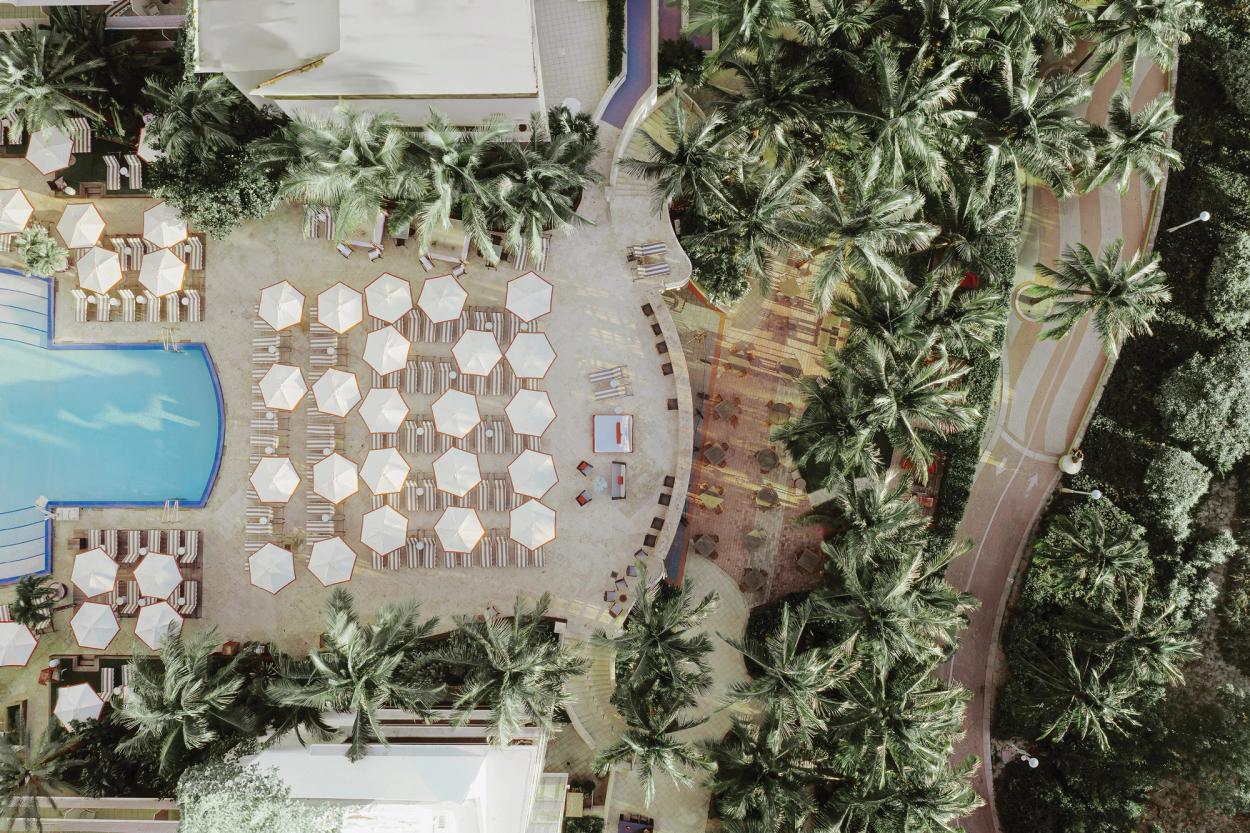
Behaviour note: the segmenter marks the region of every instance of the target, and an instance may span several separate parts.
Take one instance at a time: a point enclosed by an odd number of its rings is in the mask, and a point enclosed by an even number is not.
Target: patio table
[[[765,486],[757,491],[755,498],[757,505],[766,508],[772,508],[778,505],[779,501],[778,493],[771,487]]]
[[[712,445],[703,450],[703,455],[706,460],[713,465],[719,465],[725,461],[727,455],[724,448],[719,445]]]
[[[755,457],[757,462],[763,472],[768,472],[775,468],[779,462],[779,457],[777,453],[771,449],[767,448],[757,451]]]
[[[714,412],[716,416],[720,418],[731,419],[737,416],[740,411],[739,406],[730,400],[723,400],[714,407]]]
[[[766,575],[763,571],[753,569],[749,569],[744,573],[740,588],[745,592],[754,592],[763,588],[766,583],[765,579]]]
[[[723,505],[724,498],[706,491],[701,493],[697,496],[697,500],[707,509],[715,511]]]
[[[805,548],[799,555],[797,559],[797,565],[802,572],[813,573],[818,571],[822,560],[821,556],[818,552],[811,548]]]
[[[757,550],[767,542],[767,535],[761,529],[754,529],[745,535],[745,543],[748,549],[753,551]]]
[[[710,535],[699,535],[694,539],[693,548],[697,554],[707,557],[716,550],[716,542]]]

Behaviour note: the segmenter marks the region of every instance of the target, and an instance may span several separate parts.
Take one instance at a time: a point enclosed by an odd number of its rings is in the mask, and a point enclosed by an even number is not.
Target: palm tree
[[[8,820],[6,829],[11,831],[21,823],[22,830],[33,826],[38,832],[43,830],[39,804],[44,801],[56,810],[55,796],[70,793],[72,787],[64,780],[66,771],[83,764],[70,758],[76,744],[67,740],[57,721],[51,720],[39,741],[32,741],[28,727],[23,723],[16,727],[17,742],[13,742],[8,736],[0,734],[0,806]]]
[[[760,46],[775,38],[777,33],[795,21],[795,10],[792,0],[752,0],[744,3],[739,0],[701,0],[686,29],[687,33],[719,33],[719,52],[723,53],[732,48]]]
[[[1202,4],[1197,0],[1108,0],[1098,14],[1083,21],[1078,18],[1073,28],[1078,37],[1092,42],[1092,49],[1084,61],[1095,59],[1092,75],[1096,78],[1117,61],[1123,68],[1123,85],[1131,88],[1136,63],[1145,56],[1164,70],[1172,69],[1177,45],[1189,42],[1188,30],[1202,14]]]
[[[26,626],[36,632],[51,624],[56,592],[52,576],[47,574],[25,576],[16,584],[14,601],[9,605],[9,614],[12,620]]]
[[[1154,190],[1165,180],[1167,167],[1178,171],[1181,167],[1181,154],[1171,146],[1170,134],[1181,117],[1173,111],[1171,97],[1163,92],[1135,114],[1131,112],[1131,99],[1123,90],[1114,96],[1110,105],[1105,134],[1097,144],[1095,168],[1088,175],[1087,190],[1098,187],[1113,179],[1117,179],[1117,188],[1122,195],[1127,194],[1134,174],[1140,175],[1147,190]]]
[[[156,146],[173,159],[186,160],[199,156],[209,156],[238,147],[239,112],[243,106],[251,107],[236,87],[223,75],[206,74],[192,76],[172,84],[157,76],[148,77],[144,93],[152,101],[155,117],[147,126]]]
[[[881,784],[855,779],[848,787],[831,793],[827,815],[834,819],[833,830],[907,831],[911,833],[955,833],[963,829],[957,822],[971,815],[983,802],[970,783],[979,763],[973,756],[955,766],[945,763],[933,768],[913,767],[904,772],[889,772]]]
[[[649,805],[654,797],[656,775],[665,775],[678,787],[691,787],[695,782],[689,770],[706,770],[710,767],[705,753],[692,742],[678,738],[677,734],[702,725],[707,719],[688,719],[683,716],[681,703],[653,697],[648,692],[632,691],[619,706],[627,727],[622,736],[611,744],[600,749],[594,761],[593,767],[597,775],[604,776],[614,767],[624,765],[631,768],[643,786],[645,802]]]
[[[1127,531],[1109,529],[1098,510],[1084,505],[1071,515],[1058,515],[1051,523],[1049,530],[1035,545],[1033,557],[1038,567],[1045,569],[1057,592],[1092,599],[1104,598],[1113,592],[1143,586],[1149,575],[1152,563],[1140,526]]]
[[[831,526],[835,530],[826,540],[826,553],[844,553],[856,563],[884,563],[898,560],[924,542],[928,522],[910,493],[910,483],[896,469],[883,473],[873,471],[858,477],[840,477],[832,479],[826,485],[832,495],[832,510],[826,515],[807,515],[804,519]]]
[[[1116,663],[1114,657],[1103,652],[1077,650],[1070,636],[1061,636],[1057,658],[1051,655],[1052,646],[1034,646],[1032,652],[1037,658],[1021,657],[1021,670],[1032,693],[1039,718],[1047,724],[1038,739],[1051,737],[1058,742],[1070,732],[1082,739],[1091,739],[1101,749],[1108,748],[1111,734],[1125,732],[1127,727],[1137,725],[1137,710],[1133,703],[1142,690],[1139,672],[1131,665]]]
[[[795,155],[793,145],[809,137],[820,134],[824,101],[818,90],[824,79],[810,68],[803,51],[772,45],[757,51],[742,51],[723,61],[723,65],[737,74],[741,88],[733,95],[725,96],[721,104],[727,123],[747,135],[747,146],[757,154],[765,153],[787,159]]]
[[[875,33],[889,26],[894,20],[883,16],[882,4],[873,0],[813,0],[806,10],[807,17],[797,18],[792,25],[804,43],[813,46],[853,49],[859,47]]]
[[[100,58],[85,58],[81,47],[67,36],[49,29],[24,27],[5,32],[3,44],[0,48],[0,115],[18,121],[29,134],[47,127],[66,127],[72,117],[83,116],[99,122],[104,116],[87,102],[92,95],[104,91],[89,80],[92,72],[104,64]]]
[[[923,0],[918,4],[922,17],[920,39],[928,52],[964,62],[983,71],[988,71],[1002,59],[1008,48],[1002,39],[1006,21],[1018,8],[1018,4],[1001,0]]]
[[[44,276],[51,276],[68,268],[69,251],[51,236],[44,226],[36,223],[14,236],[12,243],[13,249],[17,252],[24,266],[29,273]]]
[[[555,712],[569,702],[565,684],[569,677],[584,673],[588,662],[561,643],[544,620],[551,598],[545,593],[532,609],[526,610],[523,598],[517,597],[511,618],[459,619],[447,650],[439,656],[443,661],[464,671],[464,680],[454,706],[461,711],[461,723],[468,722],[476,709],[492,709],[487,733],[495,744],[507,746],[521,733],[525,725],[532,724],[544,732],[554,729]]]
[[[1064,623],[1082,643],[1097,653],[1106,652],[1138,670],[1143,679],[1156,681],[1161,685],[1178,685],[1184,682],[1181,666],[1201,657],[1198,641],[1189,636],[1185,625],[1180,622],[1174,604],[1152,614],[1145,612],[1145,592],[1138,588],[1131,592],[1126,592],[1118,604],[1107,604],[1092,608],[1079,608],[1066,617]]]
[[[826,358],[826,375],[821,379],[804,378],[799,381],[799,388],[802,393],[803,408],[797,417],[773,430],[772,439],[783,444],[796,466],[802,469],[828,467],[831,478],[841,475],[853,477],[875,470],[879,465],[879,453],[874,443],[875,430],[862,419],[869,403],[852,369],[838,353],[831,352]]]
[[[670,203],[689,201],[696,212],[706,214],[726,207],[726,180],[737,166],[743,152],[734,132],[725,129],[725,118],[718,111],[698,120],[694,117],[680,98],[676,96],[664,115],[665,135],[661,138],[654,137],[645,129],[637,131],[647,147],[649,159],[626,158],[621,161],[624,169],[632,174],[653,184],[657,210],[666,209]]]
[[[278,656],[278,678],[270,683],[267,693],[276,705],[331,712],[347,712],[352,718],[348,756],[353,761],[366,756],[370,742],[387,743],[377,716],[381,708],[405,709],[425,718],[445,688],[426,673],[433,657],[421,644],[435,630],[436,618],[420,622],[417,603],[392,604],[381,607],[372,623],[362,622],[355,610],[352,595],[341,588],[334,591],[327,603],[322,641],[325,647],[312,649],[305,661]]]
[[[1041,334],[1042,338],[1062,340],[1087,313],[1093,313],[1093,325],[1109,355],[1114,356],[1128,337],[1151,332],[1149,324],[1171,297],[1158,255],[1148,256],[1140,249],[1126,262],[1121,261],[1124,240],[1118,239],[1105,245],[1097,259],[1082,242],[1066,246],[1055,269],[1040,263],[1036,265],[1041,275],[1055,281],[1056,285],[1034,285],[1028,290],[1032,303],[1050,302],[1052,307],[1042,318],[1050,327]]]
[[[986,256],[991,243],[1008,230],[1007,225],[1019,222],[1013,206],[1004,205],[992,211],[983,185],[987,177],[984,170],[975,170],[968,166],[957,166],[952,169],[948,187],[929,197],[924,216],[939,229],[929,245],[933,253],[928,265],[931,273],[960,281],[969,272],[996,282],[1005,282],[1013,276],[1001,274],[996,263]]]

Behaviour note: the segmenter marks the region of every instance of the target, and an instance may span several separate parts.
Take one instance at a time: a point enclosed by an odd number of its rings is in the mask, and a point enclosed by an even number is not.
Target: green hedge
[[[622,71],[625,48],[625,0],[608,0],[607,9],[607,34],[608,82],[612,83]]]

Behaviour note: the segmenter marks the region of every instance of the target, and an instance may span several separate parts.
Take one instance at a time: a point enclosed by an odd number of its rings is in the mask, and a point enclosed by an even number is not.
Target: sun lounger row
[[[305,237],[311,239],[321,239],[330,240],[334,239],[334,223],[332,213],[326,208],[306,206],[304,232]]]
[[[115,293],[88,293],[77,287],[70,290],[75,303],[75,320],[79,322],[93,321],[102,322],[112,321],[157,323],[162,322],[198,322],[203,320],[204,309],[203,296],[198,290],[190,289],[158,297],[145,290],[140,294],[124,286]]]
[[[202,553],[202,534],[200,530],[160,529],[138,530],[90,529],[76,537],[82,538],[86,549],[103,548],[109,555],[122,564],[135,563],[149,552],[160,553],[175,556],[182,565],[191,565],[198,562]]]
[[[543,563],[543,549],[528,550],[509,538],[506,530],[492,529],[481,540],[472,553],[454,553],[443,550],[433,532],[428,530],[418,530],[408,538],[405,548],[388,554],[374,554],[373,563],[376,569],[425,568],[462,568],[475,566],[488,567],[541,567]]]

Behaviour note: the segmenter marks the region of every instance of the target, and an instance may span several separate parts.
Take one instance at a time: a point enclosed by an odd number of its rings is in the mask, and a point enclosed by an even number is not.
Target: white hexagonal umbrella
[[[361,400],[361,396],[357,379],[354,373],[335,368],[329,368],[312,386],[317,409],[322,412],[339,417],[346,417]]]
[[[541,378],[545,376],[556,358],[556,354],[545,333],[527,332],[516,334],[505,355],[505,357],[517,378]]]
[[[123,279],[119,253],[97,246],[92,248],[77,261],[76,268],[80,287],[88,292],[103,293],[107,292]]]
[[[359,413],[370,433],[396,433],[402,425],[409,412],[408,407],[399,391],[392,388],[374,388],[368,393],[361,406]]]
[[[47,127],[31,134],[25,157],[41,174],[48,175],[69,166],[72,153],[72,140],[62,129],[55,127]]]
[[[320,293],[317,298],[317,316],[320,323],[340,334],[346,333],[363,320],[363,305],[361,293],[341,282]]]
[[[140,607],[134,634],[151,649],[158,650],[162,639],[168,635],[180,633],[183,626],[183,618],[165,601]]]
[[[411,343],[394,327],[389,325],[368,334],[363,358],[367,364],[379,373],[384,375],[402,370],[406,367]]]
[[[553,289],[552,285],[533,271],[528,271],[507,283],[505,307],[523,321],[531,321],[550,312]]]
[[[481,475],[476,454],[454,447],[449,449],[434,461],[433,466],[436,488],[458,497],[463,497],[481,482]]]
[[[546,392],[526,389],[520,389],[505,408],[505,413],[515,433],[537,436],[541,436],[557,416]]]
[[[278,363],[271,366],[262,378],[259,384],[264,402],[270,408],[287,411],[294,410],[303,399],[308,389],[301,370],[296,366]]]
[[[317,541],[312,545],[307,568],[325,587],[348,581],[352,578],[356,561],[356,554],[340,536]]]
[[[107,648],[120,629],[117,617],[109,605],[96,602],[82,602],[69,623],[78,646],[85,648],[103,650]]]
[[[98,243],[105,228],[105,222],[94,203],[80,203],[67,206],[57,223],[56,228],[67,248],[83,248],[93,246]],[[0,219],[4,218],[3,209],[0,209]]]
[[[187,268],[185,262],[169,249],[160,249],[153,252],[145,254],[142,259],[139,279],[141,284],[158,297],[180,290],[183,285]]]
[[[390,273],[384,272],[364,289],[369,315],[392,324],[413,308],[411,286],[408,281]]]
[[[295,580],[294,558],[291,552],[272,543],[267,543],[248,558],[249,577],[252,585],[275,595]]]
[[[537,500],[530,500],[510,512],[510,538],[528,549],[534,550],[553,540],[556,536],[556,516],[554,511]]]
[[[548,454],[531,449],[526,449],[508,467],[508,472],[512,482],[514,492],[528,497],[541,498],[559,481],[553,458]]]
[[[28,662],[38,642],[34,635],[27,626],[16,622],[0,622],[0,666],[9,666],[24,667]]]
[[[485,531],[475,510],[466,508],[451,507],[446,509],[435,525],[435,531],[444,549],[450,552],[471,552],[484,535]]]
[[[33,207],[23,190],[18,188],[0,190],[0,234],[16,233],[24,230],[33,214]]]
[[[260,292],[259,316],[277,332],[298,324],[302,319],[305,296],[286,280],[266,287]]]
[[[362,523],[361,540],[363,545],[380,554],[389,553],[403,546],[407,539],[407,518],[390,506],[383,506],[364,514]]]
[[[336,504],[356,493],[359,488],[357,464],[335,452],[318,461],[313,467],[313,491],[332,503]]]
[[[116,580],[118,565],[106,552],[102,546],[79,553],[75,557],[71,580],[87,597],[94,597],[113,590]]]
[[[493,333],[483,330],[467,329],[453,346],[452,352],[462,373],[472,375],[486,376],[491,372],[502,356],[498,343]]]
[[[431,408],[435,426],[440,432],[456,438],[464,438],[481,420],[476,400],[473,395],[454,389],[447,391],[434,402]]]
[[[287,503],[301,481],[289,457],[262,457],[250,477],[250,481],[257,494],[259,501],[267,503]]]
[[[400,492],[411,468],[396,448],[384,448],[369,451],[360,469],[360,477],[369,487],[373,494],[378,495]]]
[[[187,225],[177,210],[166,202],[163,201],[144,211],[143,224],[143,237],[159,248],[169,247],[187,239],[188,233]]]
[[[56,688],[56,702],[53,713],[67,730],[74,721],[82,722],[98,719],[102,713],[105,704],[103,700],[87,682]]]
[[[454,276],[448,275],[427,279],[424,283],[417,304],[432,322],[436,323],[450,321],[458,318],[463,310],[467,297],[467,293]]]
[[[173,556],[157,553],[147,553],[133,571],[141,595],[161,599],[167,599],[183,580],[176,560]]]

